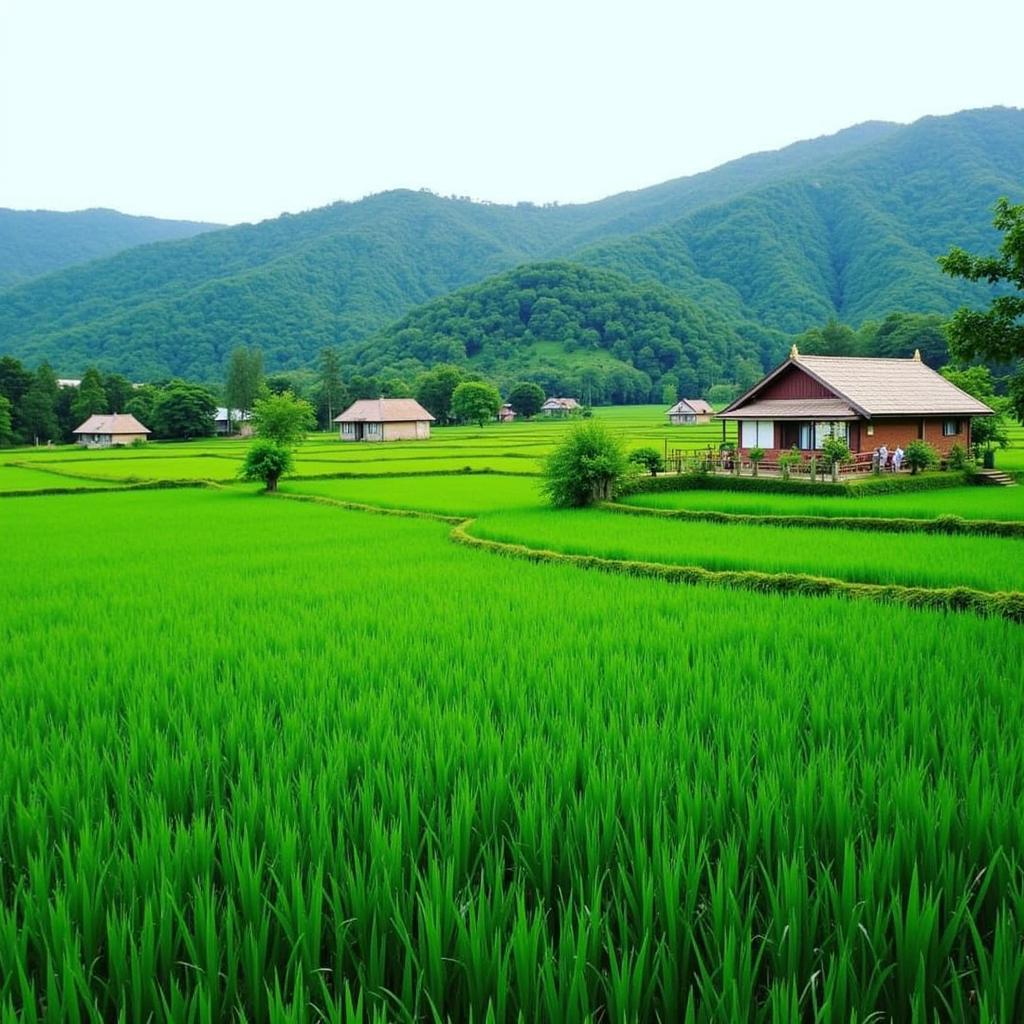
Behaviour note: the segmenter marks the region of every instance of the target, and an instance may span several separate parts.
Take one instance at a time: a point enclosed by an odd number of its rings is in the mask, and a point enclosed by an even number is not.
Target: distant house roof
[[[993,414],[990,408],[957,387],[922,362],[917,354],[909,359],[800,355],[794,346],[789,358],[718,415],[726,419],[785,417],[782,413],[769,413],[766,407],[778,405],[781,400],[756,401],[758,393],[783,372],[793,367],[819,383],[845,406],[847,417],[950,415],[980,416]],[[839,407],[829,398],[784,400],[793,411],[799,403],[807,408],[804,412],[789,411],[785,415],[817,418],[820,414],[840,418]],[[835,407],[826,410],[825,402]]]
[[[574,398],[561,398],[553,397],[546,400],[541,410],[572,410],[580,407],[579,402]]]
[[[696,410],[685,400],[680,400],[667,411],[666,415],[680,415],[695,414]]]
[[[690,414],[701,415],[714,415],[714,408],[708,403],[701,399],[681,399],[673,406],[668,410],[667,415],[686,415]]]
[[[393,399],[382,398],[358,400],[342,413],[334,418],[334,422],[389,422],[434,421],[434,417],[414,399],[400,398]]]
[[[81,384],[81,379],[57,378],[57,384],[59,388],[78,388]]]
[[[703,414],[714,415],[714,408],[706,401],[702,399],[686,399],[685,401],[697,414]]]
[[[118,435],[137,434],[141,435],[152,433],[149,429],[144,426],[131,414],[95,414],[87,419],[83,424],[73,431],[74,434],[95,434]]]

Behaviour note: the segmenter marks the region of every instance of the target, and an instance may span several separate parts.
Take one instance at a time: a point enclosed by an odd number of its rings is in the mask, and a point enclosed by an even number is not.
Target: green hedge
[[[1008,538],[1024,538],[1024,522],[994,520],[968,519],[953,515],[945,515],[932,519],[893,518],[885,517],[786,515],[760,515],[703,510],[661,509],[602,502],[601,509],[622,514],[695,521],[762,526],[805,527],[897,533],[918,533],[993,536]]]
[[[693,490],[722,491],[741,491],[758,493],[811,495],[819,497],[854,498],[869,495],[935,490],[961,486],[970,481],[970,474],[954,472],[944,472],[917,476],[873,475],[848,483],[816,482],[794,479],[741,477],[702,473],[638,478],[630,481],[621,493],[645,493]]]
[[[1024,624],[1024,592],[988,592],[965,587],[929,588],[849,582],[837,579],[796,573],[768,573],[757,571],[711,570],[694,566],[682,566],[569,554],[479,538],[468,533],[471,519],[453,528],[451,539],[457,543],[527,561],[563,564],[579,568],[660,580],[671,583],[718,586],[769,593],[833,596],[900,604],[918,608],[974,613],[982,616],[1003,618]]]

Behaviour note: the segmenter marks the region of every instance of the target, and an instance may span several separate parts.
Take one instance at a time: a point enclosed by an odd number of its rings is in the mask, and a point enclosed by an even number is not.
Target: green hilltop
[[[65,212],[0,208],[0,291],[75,264],[106,258],[124,250],[148,243],[187,238],[218,228],[216,224],[133,216],[106,209]]]
[[[238,344],[259,345],[270,371],[310,366],[323,346],[338,345],[349,365],[370,371],[426,365],[437,358],[470,362],[503,381],[521,372],[581,372],[599,362],[602,373],[646,374],[655,385],[663,374],[696,367],[713,352],[721,379],[738,383],[748,370],[738,359],[770,363],[782,349],[781,337],[838,319],[855,326],[897,311],[945,314],[964,301],[984,300],[986,290],[942,277],[934,258],[954,243],[981,251],[994,245],[990,210],[998,196],[1024,197],[1024,111],[997,107],[899,125],[873,122],[771,153],[752,155],[702,174],[580,206],[500,206],[406,190],[119,253],[108,260],[68,268],[0,293],[0,350],[32,363],[46,357],[66,375],[92,364],[140,379],[176,375],[219,380],[230,350]],[[525,339],[490,307],[493,296],[516,293],[525,275],[549,275],[556,260],[553,295],[574,330],[559,338],[550,327]],[[666,337],[685,349],[678,366],[645,342],[618,347],[575,332],[597,308],[611,304],[613,323],[628,309],[663,305]],[[562,295],[569,280],[592,309]],[[637,339],[663,336],[643,320]],[[573,277],[573,266],[612,274]],[[412,349],[409,330],[431,339]],[[484,281],[485,291],[459,292]]]

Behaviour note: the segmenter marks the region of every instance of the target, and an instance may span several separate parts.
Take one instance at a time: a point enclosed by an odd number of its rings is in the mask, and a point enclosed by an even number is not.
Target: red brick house
[[[809,452],[820,450],[822,439],[832,433],[845,437],[853,453],[872,452],[883,444],[890,450],[922,438],[945,456],[956,442],[966,448],[971,444],[971,417],[993,415],[990,408],[958,388],[923,363],[918,352],[911,359],[843,357],[800,355],[794,345],[788,359],[718,415],[724,421],[737,421],[739,446],[744,453],[757,446],[766,450],[769,460],[777,453],[794,447]]]

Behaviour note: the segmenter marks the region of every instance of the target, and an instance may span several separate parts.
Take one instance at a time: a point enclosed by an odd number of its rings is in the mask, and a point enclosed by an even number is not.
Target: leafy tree
[[[32,373],[18,360],[10,356],[2,356],[0,360],[0,395],[6,398],[10,402],[12,409],[16,408],[31,385],[33,378]]]
[[[241,479],[252,482],[263,482],[268,493],[276,491],[280,477],[291,470],[293,465],[292,449],[269,439],[259,438],[251,444],[246,454],[240,473]]]
[[[462,370],[456,366],[443,364],[426,373],[421,374],[417,381],[415,396],[418,402],[432,414],[439,423],[448,422],[452,417],[451,403],[455,389],[465,379]]]
[[[628,461],[647,470],[652,477],[665,468],[662,454],[654,446],[645,446],[629,452]]]
[[[530,382],[519,382],[512,387],[507,395],[509,403],[518,415],[528,418],[538,414],[546,399],[545,391],[538,384]]]
[[[263,383],[263,361],[260,349],[238,346],[231,352],[224,389],[226,405],[229,411],[235,409],[242,413],[243,417],[252,410]]]
[[[466,422],[475,422],[481,427],[489,420],[493,420],[497,415],[502,403],[500,394],[494,386],[485,382],[464,381],[457,386],[452,395],[451,410],[456,419]]]
[[[12,403],[4,396],[0,394],[0,447],[5,447],[11,445],[14,439],[14,435],[12,417]]]
[[[204,387],[175,379],[160,391],[153,404],[152,413],[152,423],[146,424],[160,437],[187,440],[196,437],[210,436],[215,430],[214,417],[217,405],[213,396]]]
[[[933,446],[922,440],[916,440],[909,443],[905,450],[905,460],[910,467],[912,475],[916,475],[920,471],[930,468],[938,464],[938,455]]]
[[[388,398],[408,398],[413,396],[413,390],[409,384],[401,378],[397,377],[393,377],[384,381],[381,387],[381,396]]]
[[[108,412],[108,402],[101,375],[95,368],[89,368],[84,373],[71,406],[72,415],[77,421],[76,426],[95,414]]]
[[[577,507],[612,498],[618,483],[626,470],[627,462],[619,440],[599,421],[589,421],[574,425],[565,439],[545,461],[542,490],[555,507]]]
[[[971,439],[976,449],[984,448],[990,450],[995,446],[1006,449],[1010,441],[1007,422],[1007,412],[1012,408],[1012,399],[1001,398],[995,394],[995,385],[989,367],[980,365],[958,370],[951,366],[944,366],[940,372],[953,384],[993,409],[994,415],[971,418]]]
[[[323,414],[321,422],[325,421],[326,429],[331,429],[335,415],[342,411],[346,396],[344,384],[342,379],[340,359],[336,348],[325,347],[320,351],[318,390],[320,407]]]
[[[296,398],[292,392],[287,391],[280,395],[272,394],[256,399],[252,412],[252,422],[255,433],[259,438],[273,442],[279,446],[287,448],[299,443],[305,438],[305,434],[315,426],[315,418],[313,408],[306,400]]]
[[[963,306],[954,313],[949,325],[950,350],[955,357],[965,362],[977,358],[987,358],[1004,364],[1016,361],[1017,367],[1010,389],[1013,410],[1019,421],[1024,422],[1024,335],[1024,204],[1013,205],[1004,196],[996,202],[993,224],[1004,236],[997,256],[976,256],[956,246],[938,261],[944,273],[971,281],[985,281],[993,285],[1003,283],[1012,287],[1016,292],[994,296],[987,311],[981,312]]]
[[[102,381],[102,386],[107,398],[107,411],[116,413],[125,412],[135,390],[130,382],[122,375],[114,373],[105,376]]]
[[[147,384],[133,390],[131,396],[123,407],[123,411],[132,415],[142,424],[152,429],[154,421],[154,407],[160,393],[160,389],[153,385]]]
[[[20,417],[23,435],[26,440],[43,441],[59,438],[60,432],[56,412],[59,390],[56,377],[48,362],[44,362],[39,365],[30,385],[23,398],[20,408]]]
[[[761,447],[753,447],[748,452],[748,457],[752,464],[752,468],[753,476],[758,476],[759,468],[760,463],[764,460],[766,453],[765,449]]]

